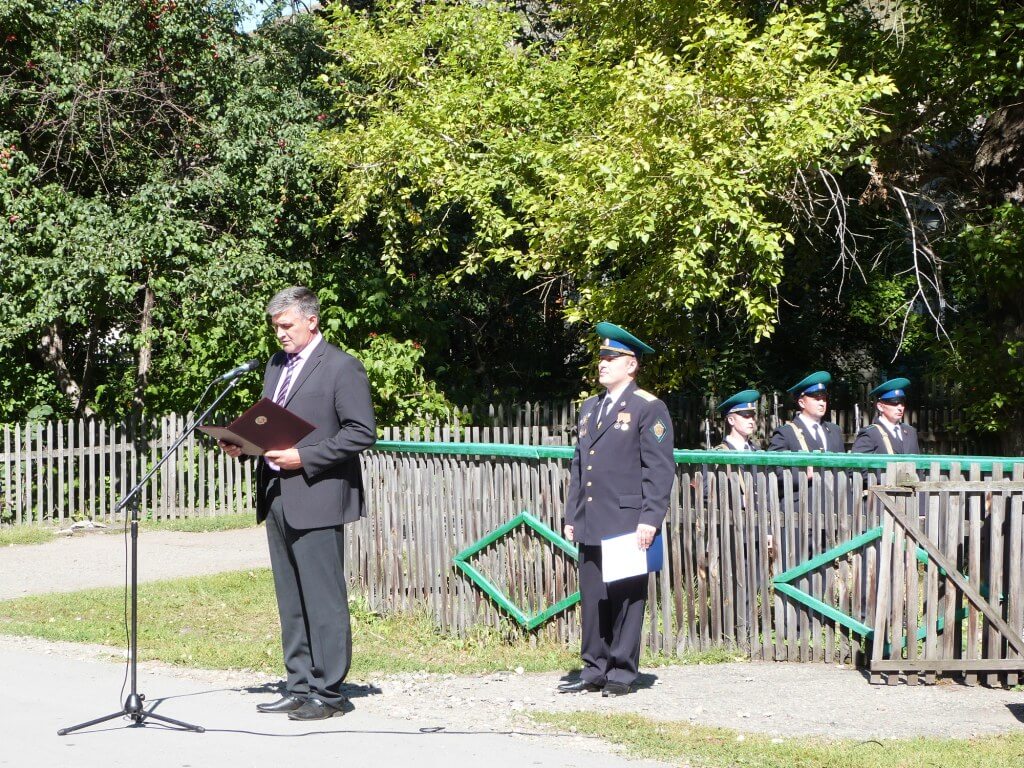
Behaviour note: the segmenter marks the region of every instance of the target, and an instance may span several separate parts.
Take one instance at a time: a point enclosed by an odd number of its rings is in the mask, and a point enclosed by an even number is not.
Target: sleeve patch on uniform
[[[651,393],[641,389],[635,389],[634,394],[649,402],[657,401],[657,397]]]
[[[663,420],[659,418],[650,428],[651,431],[659,443],[662,442],[668,430],[666,425]]]

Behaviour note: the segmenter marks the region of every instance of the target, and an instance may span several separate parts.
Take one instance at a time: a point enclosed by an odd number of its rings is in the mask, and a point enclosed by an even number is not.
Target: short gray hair
[[[304,318],[315,316],[319,317],[320,311],[319,299],[313,291],[303,286],[292,286],[276,293],[267,304],[266,314],[272,317],[297,306]]]

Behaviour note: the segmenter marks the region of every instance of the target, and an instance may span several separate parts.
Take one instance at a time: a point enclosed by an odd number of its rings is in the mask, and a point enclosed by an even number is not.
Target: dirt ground
[[[555,692],[560,674],[525,674],[512,670],[480,676],[405,674],[351,681],[349,693],[357,707],[391,718],[422,720],[426,712],[447,728],[524,724],[529,710],[633,712],[660,719],[726,727],[783,738],[805,735],[867,739],[931,736],[968,737],[985,734],[1024,732],[1024,692],[945,682],[931,686],[873,686],[857,669],[825,664],[736,663],[662,668],[643,673],[636,694],[609,700],[594,694],[561,695]],[[0,548],[0,599],[38,593],[124,583],[124,544],[122,536],[89,534],[35,546]],[[149,532],[140,537],[140,577],[146,580],[267,566],[266,546],[262,528],[203,534]],[[139,665],[206,683],[265,691],[278,682],[255,673],[191,670],[156,664]],[[82,658],[112,658],[123,654],[123,650],[14,638],[0,638],[0,646]],[[46,574],[29,580],[24,574]]]

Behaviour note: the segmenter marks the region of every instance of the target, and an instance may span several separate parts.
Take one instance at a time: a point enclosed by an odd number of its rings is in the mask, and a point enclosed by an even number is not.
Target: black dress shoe
[[[577,693],[596,692],[601,691],[601,686],[583,679],[561,683],[557,688],[559,693]]]
[[[332,717],[345,715],[345,710],[340,706],[335,706],[324,702],[315,698],[310,698],[303,703],[302,706],[288,714],[289,719],[300,721],[310,721],[328,719]]]
[[[607,682],[602,691],[602,697],[614,697],[623,696],[631,693],[633,688],[628,684],[611,681]]]
[[[297,710],[303,705],[304,700],[288,694],[273,702],[257,704],[256,708],[259,712],[266,713],[289,713]]]

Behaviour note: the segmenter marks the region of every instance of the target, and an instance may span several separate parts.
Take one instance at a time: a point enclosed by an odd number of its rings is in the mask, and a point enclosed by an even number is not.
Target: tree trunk
[[[975,158],[974,169],[982,178],[982,188],[988,193],[994,205],[1002,201],[1024,204],[1024,177],[1021,172],[1024,167],[1024,103],[1018,100],[1014,104],[994,112],[987,120]]]
[[[139,423],[144,412],[145,400],[145,392],[148,385],[148,377],[151,366],[152,354],[152,341],[150,337],[153,311],[155,303],[155,295],[151,285],[152,274],[149,274],[144,289],[143,303],[140,321],[139,337],[143,341],[138,352],[138,362],[136,383],[132,406],[132,412],[133,422]]]
[[[58,387],[62,393],[71,400],[73,414],[80,416],[94,416],[93,410],[84,404],[83,389],[79,383],[72,375],[68,367],[64,353],[63,326],[58,320],[49,325],[39,341],[38,348],[44,360],[56,375]]]

